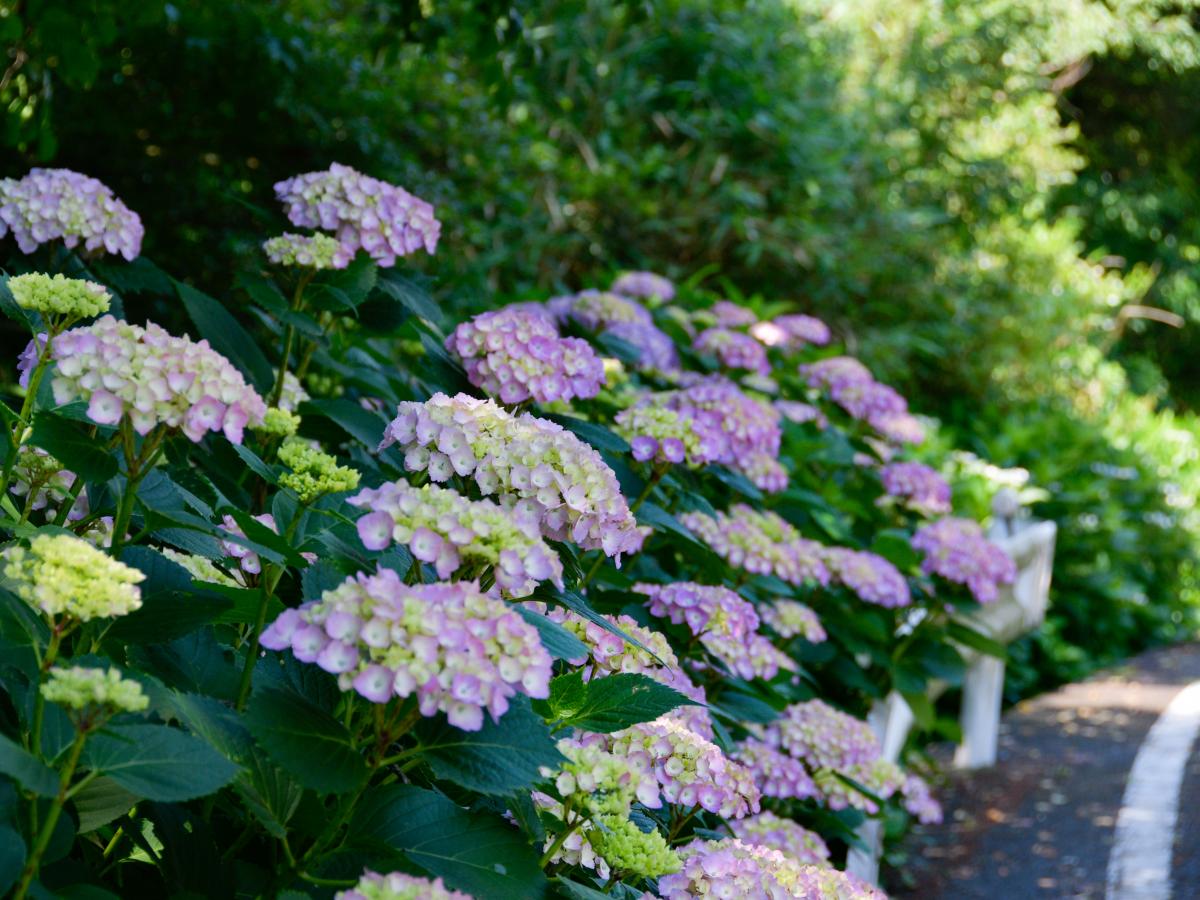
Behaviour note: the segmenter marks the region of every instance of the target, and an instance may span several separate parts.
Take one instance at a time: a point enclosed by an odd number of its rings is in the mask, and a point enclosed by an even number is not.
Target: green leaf
[[[177,802],[211,794],[230,782],[237,772],[237,767],[207,743],[171,726],[151,724],[131,724],[111,727],[89,739],[84,752],[84,759],[89,768],[107,775],[115,782],[138,796],[157,801]]]
[[[78,834],[90,833],[124,814],[139,802],[139,797],[126,789],[110,778],[101,776],[88,783],[73,797],[73,802],[79,821]]]
[[[563,626],[529,608],[516,605],[515,609],[525,621],[537,628],[541,642],[546,650],[556,659],[567,660],[585,658],[589,652],[587,646]],[[306,591],[304,596],[309,599],[313,596]]]
[[[561,709],[556,707],[556,695],[552,692],[549,705],[556,715],[569,725],[589,732],[610,733],[643,722],[651,721],[675,708],[687,705],[700,705],[679,692],[643,674],[620,673],[606,677],[593,679],[585,684],[582,699],[570,684],[557,700],[563,704]],[[555,679],[555,685],[563,679]]]
[[[303,795],[303,788],[281,769],[273,764],[260,751],[252,750],[245,762],[245,769],[234,782],[234,788],[249,810],[272,836],[281,839],[287,836],[287,825],[299,806]]]
[[[947,633],[950,638],[960,644],[1001,660],[1006,660],[1008,655],[1005,645],[982,633],[962,623],[953,621],[947,624]]]
[[[368,792],[360,803],[349,829],[353,842],[401,850],[408,858],[434,875],[442,877],[451,888],[488,900],[539,900],[545,896],[548,883],[538,864],[538,856],[519,831],[497,816],[467,812],[440,793],[411,785],[390,784]]]
[[[380,291],[398,303],[412,314],[435,324],[440,323],[442,316],[439,308],[428,292],[412,280],[394,270],[379,273],[378,286]]]
[[[619,435],[605,427],[576,417],[552,414],[545,414],[543,417],[555,422],[574,434],[582,440],[598,450],[621,454],[630,453],[630,447],[627,441]]]
[[[364,302],[376,284],[380,269],[368,255],[359,253],[345,269],[325,271],[310,289],[316,295],[324,295],[335,299],[336,307],[354,309]]]
[[[561,877],[554,879],[554,885],[560,895],[568,900],[612,900],[612,895]]]
[[[228,531],[223,532],[225,539],[249,549],[266,559],[277,564],[286,564],[299,568],[305,567],[307,563],[284,537],[243,510],[230,507],[220,511],[232,516],[243,533],[238,535]]]
[[[7,775],[27,790],[44,797],[54,797],[59,788],[58,777],[54,771],[6,736],[0,735],[0,774]]]
[[[158,643],[178,638],[214,621],[233,605],[231,601],[214,593],[194,588],[190,575],[183,567],[150,548],[135,546],[124,549],[120,560],[146,574],[147,578],[142,584],[142,606],[134,612],[115,621],[108,632],[113,638],[134,643]]]
[[[15,884],[21,873],[25,864],[27,848],[23,838],[18,832],[9,825],[0,825],[0,895],[7,896],[9,889]]]
[[[47,412],[42,412],[35,416],[30,444],[45,450],[60,461],[64,466],[88,482],[97,483],[105,482],[117,475],[118,467],[116,459],[104,451],[102,444],[97,439],[90,437],[84,427],[75,422]]]
[[[251,470],[269,484],[275,485],[278,481],[278,476],[260,457],[243,445],[235,444],[231,448],[246,464]]]
[[[355,789],[367,775],[366,763],[353,745],[351,736],[344,726],[325,711],[304,698],[279,688],[267,688],[254,692],[247,711],[247,724],[255,739],[273,760],[297,779],[304,786],[323,793],[342,793]]]
[[[513,698],[510,708],[497,723],[486,717],[480,731],[464,731],[451,725],[442,718],[422,722],[417,729],[421,758],[429,764],[436,776],[453,782],[468,789],[491,795],[502,795],[529,788],[541,779],[540,766],[554,767],[563,760],[544,721],[533,711],[527,698],[520,695]]]
[[[351,401],[342,399],[323,399],[305,402],[300,409],[301,415],[306,416],[314,414],[328,418],[339,426],[352,437],[373,449],[381,442],[387,424],[382,418]]]
[[[890,529],[877,534],[870,547],[871,551],[886,559],[902,571],[907,571],[915,569],[920,560],[918,553],[913,549],[909,537],[903,532],[894,529]]]
[[[662,664],[666,665],[654,652],[608,619],[593,610],[581,594],[576,591],[551,589],[543,584],[534,593],[535,599],[543,599],[566,607],[613,634],[618,636],[628,643],[648,653]]]
[[[176,290],[189,316],[195,325],[201,337],[205,338],[215,350],[223,355],[241,371],[252,385],[261,393],[268,391],[274,383],[274,371],[258,343],[220,302],[185,283],[175,281]]]

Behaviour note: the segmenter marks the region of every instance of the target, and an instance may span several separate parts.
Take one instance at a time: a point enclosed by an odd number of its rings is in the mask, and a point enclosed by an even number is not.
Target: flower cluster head
[[[335,238],[325,234],[304,235],[286,232],[263,242],[263,250],[271,263],[283,266],[309,268],[316,270],[333,269],[342,269],[348,266],[354,255],[352,250]]]
[[[399,187],[365,175],[348,166],[335,163],[328,170],[301,174],[275,184],[275,192],[292,224],[301,227],[331,231],[351,257],[361,248],[382,266],[393,266],[397,258],[411,254],[422,248],[432,255],[440,235],[441,223],[435,218],[433,206]]]
[[[944,514],[951,510],[951,488],[944,478],[933,468],[918,462],[894,462],[881,467],[880,476],[886,494],[908,507],[926,514]]]
[[[753,605],[725,587],[701,585],[689,582],[679,582],[666,585],[636,583],[634,590],[649,597],[647,605],[651,615],[667,618],[675,624],[685,624],[708,651],[742,679],[773,679],[780,669],[794,669],[794,663],[765,637],[757,632],[760,621]]]
[[[604,365],[587,342],[579,338],[561,338],[550,317],[518,308],[509,307],[479,315],[459,325],[446,341],[446,347],[462,361],[471,383],[506,404],[517,404],[532,399],[541,404],[596,396],[605,382]]]
[[[267,405],[229,361],[210,347],[206,339],[196,343],[185,337],[174,337],[153,322],[143,328],[106,315],[92,324],[65,332],[52,339],[52,355],[57,364],[52,383],[56,403],[63,404],[79,399],[88,401],[88,417],[97,424],[116,425],[127,414],[136,432],[145,435],[158,425],[181,429],[188,438],[197,443],[208,431],[222,431],[233,443],[242,443],[244,426],[260,423]]]
[[[802,762],[790,756],[768,741],[757,737],[749,737],[737,745],[734,759],[747,768],[762,796],[783,799],[803,799],[816,797],[818,793],[814,780]],[[771,733],[768,737],[777,738],[777,734]]]
[[[609,751],[594,737],[584,740],[571,738],[559,740],[556,747],[566,759],[557,770],[542,768],[542,777],[553,779],[556,791],[568,807],[592,816],[628,814],[635,800],[650,808],[661,807],[658,783],[648,770],[632,763],[629,759]]]
[[[34,168],[22,179],[0,179],[0,239],[11,231],[22,253],[31,254],[39,245],[61,239],[69,249],[81,245],[88,252],[100,250],[132,260],[139,255],[144,229],[139,216],[130,210],[100,181],[67,169]]]
[[[271,407],[265,411],[262,421],[255,429],[261,433],[277,437],[291,437],[297,433],[301,420],[300,416],[279,407]]]
[[[876,381],[868,369],[856,359],[846,356],[838,356],[799,366],[799,372],[811,387],[824,389],[833,401],[843,408],[851,417],[865,422],[887,439],[897,443],[921,443],[924,439],[924,429],[908,410],[907,400],[893,389]]]
[[[723,327],[714,327],[707,329],[699,334],[693,343],[693,348],[697,353],[714,356],[723,368],[745,370],[767,376],[771,370],[764,346],[749,335]]]
[[[724,818],[739,818],[758,811],[760,795],[749,770],[725,756],[718,746],[667,715],[652,722],[635,725],[608,737],[610,752],[629,759],[634,764],[654,773],[663,795],[669,803],[690,807],[695,805]]]
[[[250,575],[256,575],[262,572],[261,559],[255,551],[235,540],[223,539],[219,543],[226,556],[236,560],[239,569],[243,572]],[[222,527],[230,536],[244,538],[248,537],[232,515],[225,514],[222,521]],[[255,521],[274,531],[278,531],[275,520],[272,514],[267,513],[252,517]]]
[[[338,677],[342,691],[353,690],[375,704],[416,694],[421,715],[429,717],[443,711],[451,725],[470,732],[482,728],[485,710],[495,722],[508,710],[510,698],[520,693],[539,698],[548,698],[552,659],[541,643],[536,629],[499,599],[482,593],[474,582],[407,585],[391,569],[381,568],[375,574],[359,573],[322,595],[321,599],[284,612],[262,633],[262,646],[278,651],[288,647],[301,662],[313,662]]]
[[[827,639],[827,634],[815,612],[809,606],[783,597],[759,608],[760,619],[782,638],[787,639],[800,637],[811,643],[821,643]]]
[[[397,443],[405,452],[405,466],[411,471],[426,471],[433,482],[444,482],[454,475],[473,478],[482,495],[498,497],[502,505],[535,515],[545,536],[557,540],[572,540],[584,549],[600,549],[612,557],[640,549],[643,538],[614,474],[597,451],[557,424],[526,414],[514,416],[493,402],[460,394],[453,397],[440,393],[423,403],[409,401],[399,404],[397,417],[387,426],[380,450]]]
[[[764,345],[789,350],[798,349],[806,345],[825,346],[831,341],[831,333],[829,327],[821,320],[811,316],[801,314],[781,315],[770,321],[753,324],[749,332]]]
[[[827,565],[834,578],[848,588],[864,602],[888,608],[904,607],[911,604],[911,593],[906,579],[893,564],[879,555],[866,551],[856,551],[845,548],[826,548],[825,557]]]
[[[59,461],[42,449],[24,444],[17,452],[17,458],[12,472],[13,481],[9,491],[19,497],[31,497],[28,501],[30,510],[37,511],[50,507],[57,509],[67,500],[76,481],[75,473],[65,469]],[[89,508],[86,492],[81,492],[74,502],[68,516],[68,521],[78,521],[85,517]]]
[[[903,799],[904,808],[922,824],[940,824],[943,820],[943,811],[939,802],[934,798],[927,782],[919,776],[912,774],[908,774],[900,788]]]
[[[54,667],[50,669],[48,680],[40,687],[40,692],[47,701],[79,711],[99,707],[111,712],[137,712],[146,709],[150,703],[139,682],[124,678],[118,670],[80,667],[76,666],[68,668]]]
[[[546,305],[557,319],[571,319],[590,331],[610,335],[623,341],[639,352],[639,368],[663,372],[674,372],[680,368],[678,352],[671,338],[657,327],[650,312],[638,302],[620,294],[586,290],[576,294],[553,299]]]
[[[293,470],[282,475],[279,480],[281,486],[296,493],[302,503],[310,503],[324,495],[352,490],[358,486],[361,473],[351,468],[337,465],[336,458],[301,440],[286,440],[278,452],[279,460]]]
[[[845,772],[856,766],[872,764],[880,758],[881,749],[877,738],[867,723],[834,708],[818,698],[789,706],[780,717],[768,727],[767,742],[776,744],[792,756],[803,761],[814,771],[828,769]]]
[[[746,843],[734,837],[717,841],[696,840],[677,851],[684,865],[680,872],[664,876],[659,882],[659,893],[666,900],[692,900],[696,898],[752,898],[760,900],[867,900],[884,896],[865,885],[861,891],[846,889],[851,883],[843,873],[826,867],[804,865],[773,848]]]
[[[34,310],[46,316],[61,316],[67,319],[91,318],[108,310],[111,296],[102,285],[85,280],[68,278],[59,273],[53,276],[39,273],[30,273],[12,277],[8,281],[8,288],[18,306],[23,309]]]
[[[157,551],[169,560],[183,568],[194,581],[211,583],[231,587],[241,586],[209,560],[201,556],[182,552],[169,547],[163,547]]]
[[[717,326],[721,328],[742,328],[753,325],[759,321],[757,315],[750,309],[734,302],[727,300],[719,300],[701,314],[697,314],[697,318],[703,317],[710,320]]]
[[[597,854],[605,859],[611,871],[642,877],[655,878],[679,871],[683,864],[657,828],[645,833],[625,816],[601,816],[595,826],[587,832],[587,838]]]
[[[629,441],[633,457],[640,462],[675,464],[687,461],[694,466],[704,457],[699,438],[694,429],[690,418],[679,412],[650,402],[636,404],[618,413],[615,418],[615,431]]]
[[[624,273],[615,280],[611,288],[612,292],[626,297],[643,298],[655,298],[664,302],[669,302],[675,297],[676,291],[675,285],[669,279],[651,272],[641,271],[632,271]]]
[[[113,559],[86,541],[69,535],[39,535],[32,538],[27,549],[16,544],[3,552],[3,575],[10,583],[9,588],[24,601],[49,616],[65,615],[80,621],[126,615],[142,606],[139,584],[145,577],[144,573]]]
[[[979,603],[989,603],[997,597],[1000,585],[1012,583],[1016,576],[1016,567],[1011,557],[1001,548],[986,539],[978,523],[964,518],[947,517],[921,527],[912,538],[912,546],[923,554],[922,571],[940,576],[948,581],[966,586]]]
[[[802,424],[810,422],[814,423],[819,429],[824,430],[828,425],[828,419],[820,409],[813,405],[797,401],[781,400],[776,400],[773,405],[783,418],[793,423]]]
[[[368,550],[383,550],[394,542],[407,547],[416,559],[434,566],[440,579],[448,579],[463,566],[492,566],[496,584],[510,597],[528,596],[540,581],[549,580],[562,587],[562,562],[541,536],[536,518],[532,513],[506,510],[488,499],[473,501],[453,491],[430,483],[417,488],[401,481],[365,489],[347,501],[352,505],[371,511],[357,522],[360,539]]]
[[[644,674],[677,691],[697,704],[678,707],[666,715],[704,737],[711,739],[714,730],[706,705],[706,695],[703,688],[694,684],[680,668],[679,661],[664,635],[643,626],[627,615],[601,617],[638,643],[628,642],[619,635],[597,623],[572,612],[556,609],[548,612],[548,617],[568,630],[588,647],[588,656],[568,661],[573,666],[582,667],[584,681],[610,674]]]
[[[472,896],[459,891],[453,891],[446,888],[441,878],[431,880],[398,872],[383,875],[367,870],[352,889],[338,892],[335,896],[335,900],[473,900]]]
[[[745,504],[734,504],[727,513],[719,511],[715,518],[699,512],[684,513],[680,518],[684,525],[710,546],[712,550],[732,565],[755,575],[774,575],[787,583],[799,586],[809,581],[825,585],[829,583],[830,573],[824,561],[825,548],[818,543],[801,537],[796,529],[777,514],[766,510],[757,510]]]
[[[729,823],[735,837],[744,843],[776,850],[785,856],[801,864],[824,865],[828,863],[830,853],[828,847],[820,836],[791,820],[783,818],[769,811],[765,811],[755,816]]]

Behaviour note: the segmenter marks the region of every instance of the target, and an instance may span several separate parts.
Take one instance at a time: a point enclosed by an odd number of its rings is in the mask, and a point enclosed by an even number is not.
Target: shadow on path
[[[1191,644],[1152,651],[1085,681],[1019,704],[1003,718],[998,766],[973,773],[952,772],[939,793],[947,814],[944,825],[916,827],[900,847],[911,884],[887,884],[893,898],[968,900],[988,898],[1083,898],[1103,900],[1110,847],[1129,769],[1144,736],[1179,689],[1200,677],[1200,646]],[[1194,752],[1184,780],[1175,852],[1175,897],[1200,897],[1200,765]],[[937,747],[934,756],[947,765],[951,752]]]

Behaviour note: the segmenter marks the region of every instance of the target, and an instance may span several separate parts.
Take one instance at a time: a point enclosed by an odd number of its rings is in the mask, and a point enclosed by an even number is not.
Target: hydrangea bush
[[[566,297],[457,312],[437,306],[402,258],[438,249],[436,208],[399,187],[337,165],[277,183],[280,225],[314,230],[267,239],[259,270],[238,273],[239,303],[221,303],[148,261],[100,264],[98,254],[138,255],[142,224],[106,187],[78,173],[43,171],[0,183],[0,218],[29,268],[4,278],[0,305],[31,340],[12,368],[17,389],[5,410],[0,518],[0,694],[0,890],[20,898],[49,895],[412,898],[881,897],[842,871],[853,830],[869,815],[936,821],[941,813],[929,784],[883,756],[864,717],[872,702],[896,689],[931,726],[926,684],[961,672],[960,648],[996,649],[957,617],[1014,579],[1013,563],[960,517],[934,460],[914,458],[925,425],[862,363],[840,353],[827,326],[783,303],[735,302],[640,271]],[[195,330],[183,335],[123,315],[165,289],[174,290]]]

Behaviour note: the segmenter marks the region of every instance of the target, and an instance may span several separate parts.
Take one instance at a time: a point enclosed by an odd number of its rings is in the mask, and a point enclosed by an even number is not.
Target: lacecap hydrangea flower
[[[739,818],[759,810],[760,794],[749,771],[742,765],[730,759],[714,744],[669,716],[637,725],[606,737],[609,750],[654,773],[666,802],[689,808],[696,806],[727,819]]]
[[[264,242],[263,249],[270,262],[277,265],[293,267],[309,268],[317,270],[346,268],[353,257],[353,252],[335,238],[324,234],[303,235],[285,232]]]
[[[353,490],[359,485],[360,473],[351,468],[337,465],[336,458],[302,441],[288,439],[278,451],[278,460],[293,470],[280,476],[279,486],[294,491],[302,503],[310,503],[324,495]]]
[[[848,588],[864,602],[888,608],[897,608],[911,605],[911,593],[906,579],[893,564],[879,555],[866,551],[856,551],[845,548],[833,547],[825,549],[825,561],[834,578]]]
[[[446,888],[441,878],[431,880],[398,872],[384,875],[367,870],[352,889],[337,892],[334,900],[473,900],[471,895]]]
[[[829,327],[818,318],[802,314],[777,316],[774,320],[756,323],[751,326],[750,333],[765,346],[776,347],[787,350],[797,349],[806,345],[825,346],[831,341],[831,333]]]
[[[51,617],[62,615],[84,622],[94,619],[126,615],[142,606],[139,583],[145,579],[144,573],[113,559],[86,541],[69,535],[51,535],[39,534],[32,537],[28,549],[17,544],[3,551],[3,576],[8,580],[10,590],[27,603]]]
[[[680,516],[680,521],[731,565],[755,575],[774,575],[784,581],[797,586],[809,581],[824,585],[830,582],[830,573],[824,561],[825,548],[818,543],[801,537],[796,529],[777,514],[766,510],[756,510],[745,504],[733,504],[727,513],[719,511],[715,518],[699,512],[689,512]]]
[[[713,356],[723,368],[745,370],[762,375],[770,374],[771,368],[763,345],[748,335],[722,327],[713,327],[701,332],[693,342],[693,350],[700,354]]]
[[[905,506],[926,514],[943,514],[950,511],[952,495],[950,486],[936,470],[919,462],[894,462],[883,466],[880,471],[880,477],[887,496],[896,500]]]
[[[98,180],[67,169],[34,168],[22,179],[0,179],[0,239],[12,232],[22,253],[31,253],[41,244],[61,239],[68,248],[80,247],[89,252],[100,250],[132,260],[139,254],[144,231],[140,218],[115,196],[112,191]]]
[[[346,502],[371,511],[357,521],[359,537],[368,550],[382,550],[394,542],[407,547],[416,559],[434,566],[440,579],[448,579],[463,566],[492,566],[496,585],[511,597],[528,596],[540,581],[549,580],[562,588],[562,562],[542,538],[536,517],[530,512],[508,511],[488,499],[473,501],[452,490],[429,483],[417,488],[402,481],[363,490]]]
[[[510,307],[479,315],[457,326],[446,342],[446,348],[461,360],[472,384],[506,404],[518,404],[530,399],[542,404],[596,396],[605,382],[604,365],[586,341],[578,338],[562,338],[549,317]]]
[[[421,714],[430,717],[444,711],[451,725],[471,732],[482,728],[485,711],[495,722],[508,710],[511,698],[520,692],[536,698],[548,698],[552,659],[540,642],[537,630],[500,599],[483,594],[473,582],[406,585],[394,571],[382,567],[375,574],[359,573],[322,595],[321,599],[284,612],[261,635],[262,646],[275,650],[290,648],[299,661],[315,663],[337,677],[342,691],[353,690],[374,704],[416,695]]]
[[[685,624],[705,649],[742,679],[773,679],[780,669],[793,670],[796,665],[765,637],[757,632],[760,621],[753,605],[723,586],[698,585],[689,581],[663,585],[640,583],[635,585],[634,590],[649,597],[647,605],[651,615],[668,618],[674,624]]]
[[[68,668],[54,667],[49,670],[48,679],[40,687],[41,694],[47,701],[78,711],[99,707],[111,712],[137,712],[146,709],[149,703],[139,682],[124,678],[118,670],[74,666]]]
[[[59,273],[53,276],[39,273],[29,273],[9,278],[7,285],[17,305],[23,309],[36,311],[46,316],[59,316],[69,320],[87,318],[99,315],[108,310],[111,298],[110,294],[102,285],[85,280],[68,278]]]
[[[785,856],[801,864],[824,865],[828,863],[830,853],[826,844],[820,836],[791,820],[783,818],[769,811],[765,811],[754,816],[732,822],[730,828],[736,838],[746,844],[765,847],[779,851]]]
[[[611,292],[628,297],[643,298],[656,298],[664,302],[668,302],[673,299],[676,293],[675,285],[669,279],[651,272],[641,271],[624,272],[612,283]]]
[[[52,356],[56,364],[52,385],[56,403],[62,404],[81,399],[88,403],[88,418],[99,425],[117,425],[126,414],[137,433],[145,435],[158,425],[180,430],[196,443],[210,431],[222,431],[233,443],[241,443],[245,426],[260,423],[267,405],[231,363],[204,341],[194,342],[186,337],[173,337],[153,322],[142,328],[106,315],[92,324],[64,332],[52,339]]]
[[[335,163],[327,170],[301,174],[275,184],[275,192],[292,224],[301,227],[331,231],[351,256],[362,248],[382,266],[393,266],[398,258],[423,249],[432,255],[438,242],[441,226],[430,204],[399,187],[365,175],[348,166]]]
[[[609,557],[639,550],[643,539],[614,474],[597,451],[555,423],[525,414],[516,417],[494,403],[460,394],[452,398],[440,393],[425,402],[401,402],[395,419],[387,426],[380,450],[397,443],[405,452],[405,466],[411,471],[426,471],[433,482],[444,482],[454,475],[472,477],[483,496],[496,496],[503,505],[535,514],[546,537],[557,540],[572,540],[584,549],[601,549]]]
[[[985,538],[979,523],[961,518],[947,517],[921,527],[914,535],[911,542],[913,547],[924,554],[922,571],[940,576],[950,582],[966,586],[979,603],[989,603],[997,597],[1000,585],[1012,583],[1016,576],[1016,567],[1011,557],[1002,549]]]
[[[827,640],[827,635],[816,613],[809,607],[796,601],[780,598],[758,608],[760,619],[782,638],[787,639],[801,637],[811,643],[819,643]]]

